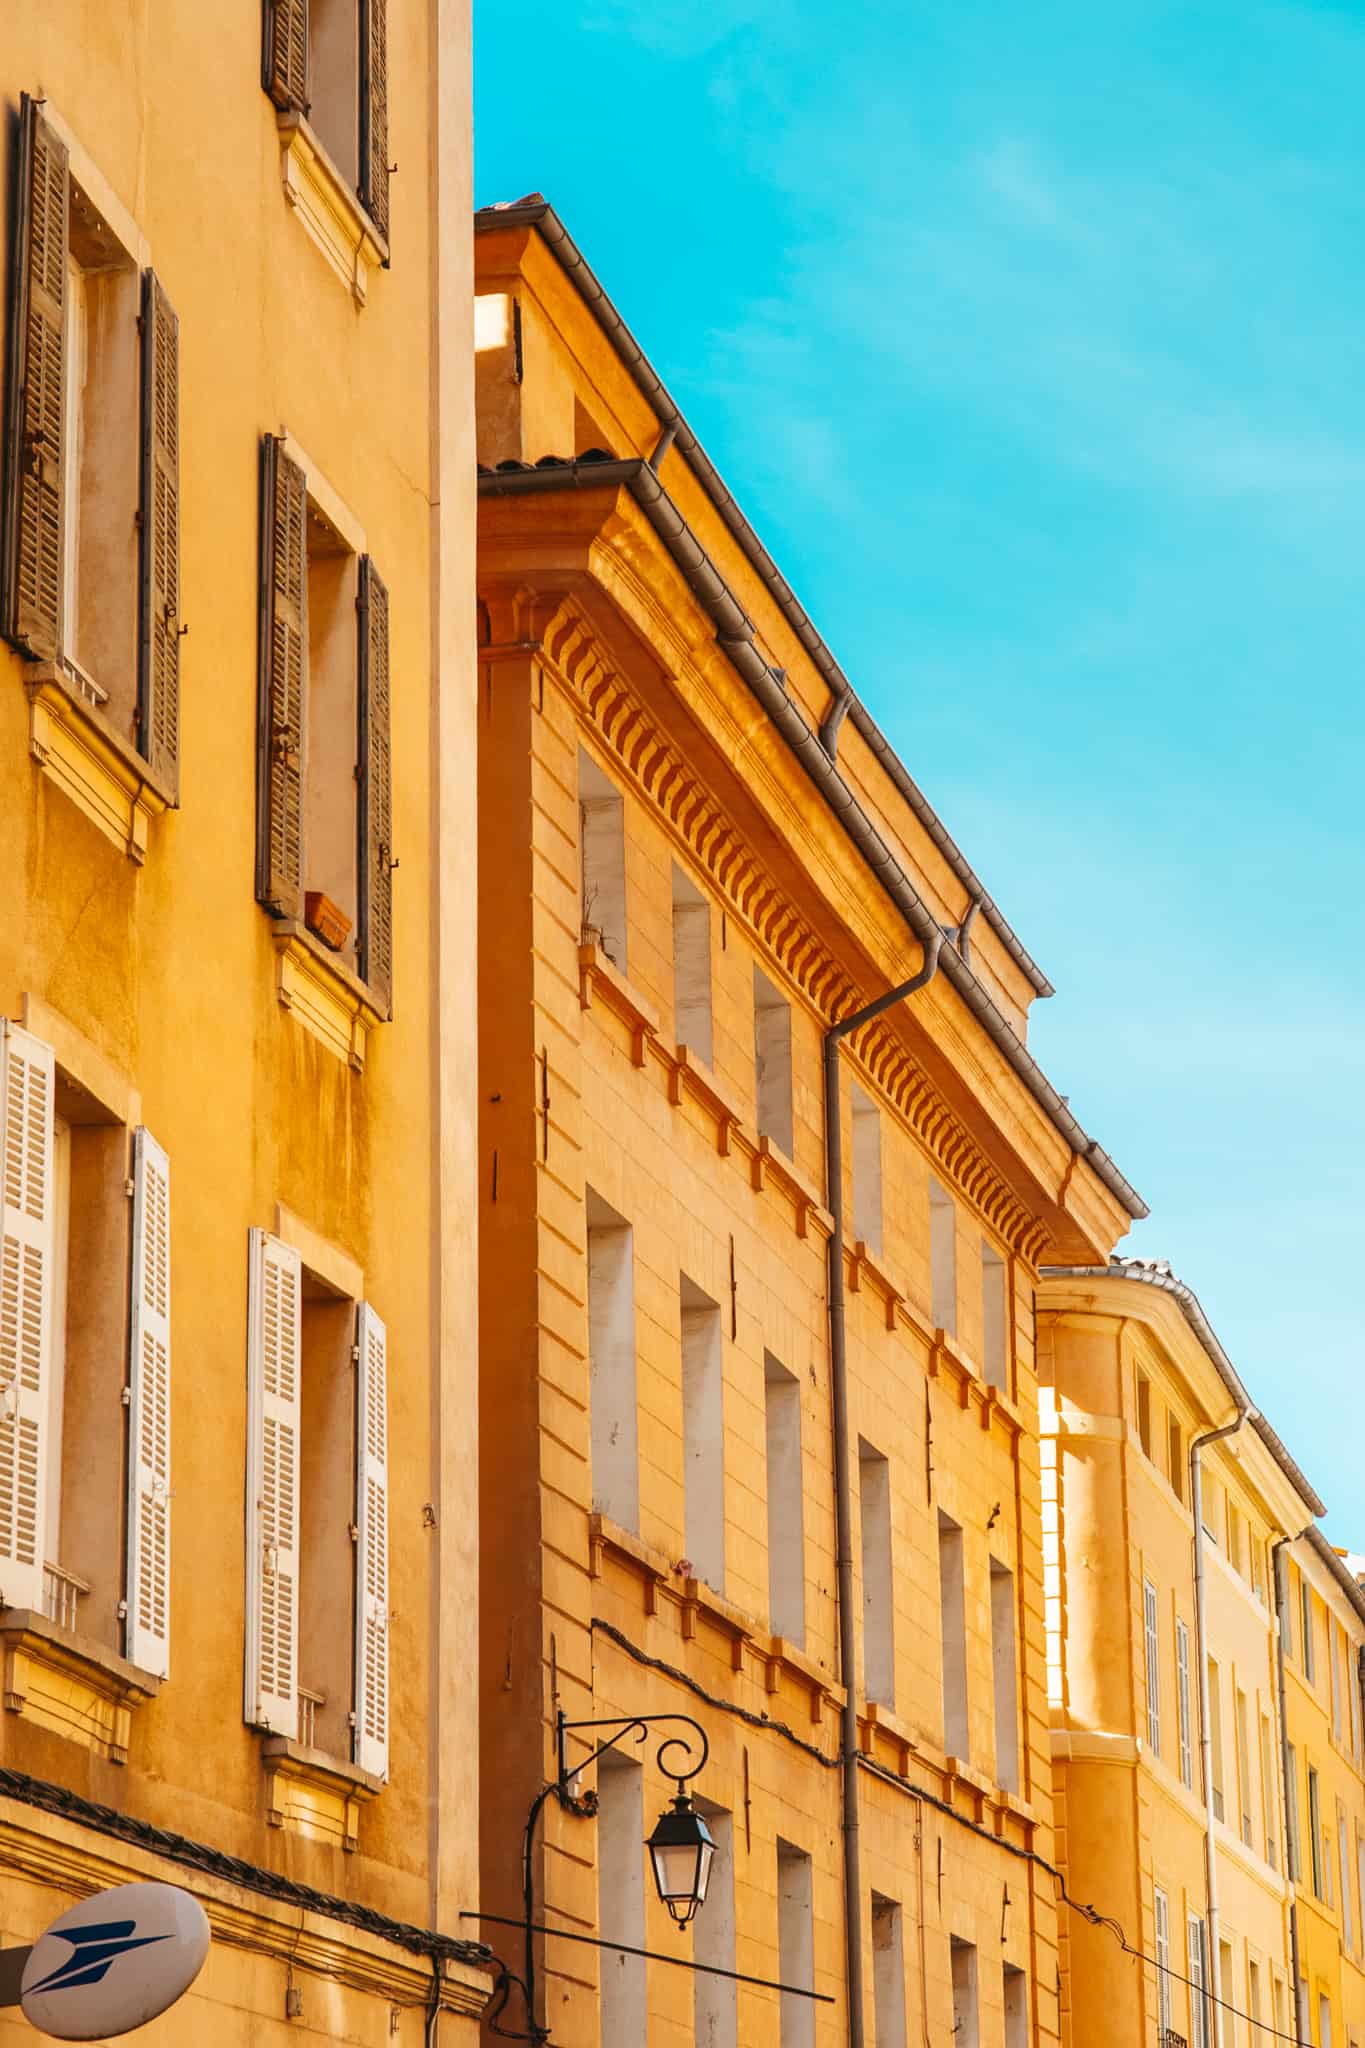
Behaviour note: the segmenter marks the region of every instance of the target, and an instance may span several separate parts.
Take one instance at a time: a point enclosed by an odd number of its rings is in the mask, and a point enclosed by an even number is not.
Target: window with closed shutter
[[[387,589],[369,557],[361,559],[359,586],[359,751],[360,972],[387,1009],[391,994],[392,958],[392,853],[389,643],[389,605]]]
[[[301,1352],[301,1273],[298,1253],[261,1229],[250,1232],[249,1293],[247,1528],[247,1617],[245,1714],[250,1722],[291,1738],[298,1734],[298,1638]]]
[[[0,1018],[0,1603],[11,1607],[42,1609],[47,1538],[48,1438],[56,1238],[54,1060],[50,1046]]]
[[[387,1777],[390,1709],[390,1671],[388,1625],[388,1580],[387,1332],[384,1324],[369,1303],[360,1303],[357,1313],[358,1386],[355,1524],[358,1532],[356,1565],[355,1762],[378,1776]]]
[[[169,797],[176,794],[179,754],[180,612],[178,434],[178,327],[159,280],[139,271],[130,225],[112,222],[86,188],[97,182],[35,102],[24,95],[21,110],[9,320],[10,340],[3,483],[4,542],[0,560],[0,629],[22,652],[48,663],[83,710],[148,760]]]
[[[133,1230],[129,1375],[129,1427],[126,1616],[126,1653],[131,1661],[157,1677],[168,1677],[170,1667],[171,1407],[170,1169],[166,1153],[145,1128],[138,1128],[134,1139]]]
[[[311,487],[305,467],[281,441],[266,436],[262,451],[257,896],[273,916],[298,920],[368,986],[378,1009],[390,1011],[393,967],[391,729],[388,590],[371,559],[354,551],[346,512],[320,481]]]

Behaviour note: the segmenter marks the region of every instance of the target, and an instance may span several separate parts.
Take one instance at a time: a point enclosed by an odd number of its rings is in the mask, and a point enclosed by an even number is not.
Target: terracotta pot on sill
[[[323,891],[308,891],[305,895],[305,925],[330,951],[339,952],[344,947],[352,926],[352,921]]]

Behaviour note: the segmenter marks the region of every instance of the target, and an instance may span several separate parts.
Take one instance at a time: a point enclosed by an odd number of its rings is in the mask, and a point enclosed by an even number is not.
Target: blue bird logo
[[[101,1983],[115,1960],[137,1949],[169,1939],[169,1935],[138,1937],[134,1933],[137,1923],[133,1920],[123,1920],[64,1930],[56,1937],[72,1945],[73,1954],[39,1982],[28,1988],[27,1997],[44,1991],[69,1989]]]

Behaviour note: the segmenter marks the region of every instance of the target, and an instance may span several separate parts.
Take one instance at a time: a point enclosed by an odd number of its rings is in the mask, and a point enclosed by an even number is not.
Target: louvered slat
[[[387,75],[387,0],[361,0],[361,197],[372,220],[386,238],[389,232],[388,86]]]
[[[380,1778],[388,1775],[390,1707],[390,1668],[388,1630],[387,1329],[369,1303],[360,1303],[357,1312],[358,1379],[357,1386],[356,1524],[358,1532],[356,1567],[355,1762]]]
[[[171,1328],[169,1161],[165,1152],[144,1127],[135,1132],[129,1387],[129,1487],[126,1592],[126,1654],[134,1664],[158,1677],[169,1676],[170,1628]]]
[[[274,438],[266,436],[262,448],[259,693],[258,720],[258,898],[277,916],[298,917],[302,909],[302,799],[306,717],[307,581],[305,475]]]
[[[62,643],[65,324],[69,195],[67,149],[27,94],[22,97],[17,175],[16,244],[11,276],[10,335],[4,474],[3,629],[7,637],[35,657],[54,658]]]
[[[391,1004],[393,957],[392,906],[392,831],[389,600],[386,587],[368,556],[361,558],[359,578],[359,717],[358,756],[360,765],[359,820],[359,863],[361,883],[359,930],[359,972],[388,1010]]]
[[[149,269],[143,284],[139,694],[139,745],[152,766],[176,788],[178,784],[180,703],[179,336],[178,319],[159,281]]]
[[[46,1545],[46,1443],[50,1404],[55,1243],[54,1128],[55,1063],[51,1047],[0,1017],[0,1605],[40,1609]]]
[[[301,1268],[297,1252],[262,1230],[251,1231],[249,1286],[246,1719],[294,1739],[298,1730],[299,1522],[301,1373]]]
[[[308,0],[263,0],[262,82],[273,103],[281,109],[307,112],[309,97],[308,36]]]

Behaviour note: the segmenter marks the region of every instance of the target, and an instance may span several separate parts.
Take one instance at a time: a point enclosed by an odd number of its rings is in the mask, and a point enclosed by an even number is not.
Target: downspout
[[[1301,2043],[1304,2018],[1299,1994],[1300,1960],[1296,1873],[1293,1866],[1298,1844],[1290,1847],[1290,1775],[1283,1617],[1288,1610],[1286,1575],[1282,1553],[1295,1538],[1281,1537],[1271,1547],[1276,1606],[1276,1675],[1280,1728],[1280,1795],[1285,1871],[1288,1896],[1290,1964],[1290,1995],[1295,2041]]]
[[[1194,1527],[1194,1591],[1196,1622],[1197,1683],[1201,1725],[1201,1747],[1205,1808],[1205,1850],[1208,1951],[1205,1961],[1205,1998],[1212,2020],[1212,2048],[1223,2048],[1223,2010],[1219,1988],[1219,1944],[1220,1926],[1212,1754],[1207,1675],[1208,1660],[1205,1591],[1205,1561],[1202,1513],[1202,1452],[1205,1447],[1235,1435],[1256,1412],[1242,1394],[1234,1393],[1238,1411],[1231,1421],[1194,1438],[1190,1447],[1191,1497]]]
[[[848,2048],[865,2048],[862,1934],[856,1647],[852,1537],[852,1496],[845,1308],[843,1162],[839,1051],[843,1038],[927,985],[937,973],[945,934],[937,925],[925,938],[922,967],[913,978],[829,1028],[824,1037],[824,1078],[827,1199],[833,1222],[828,1254],[831,1385],[835,1470],[838,1608],[840,1673],[845,1693],[841,1714],[842,1821],[844,1860],[844,1905],[848,1999]]]

